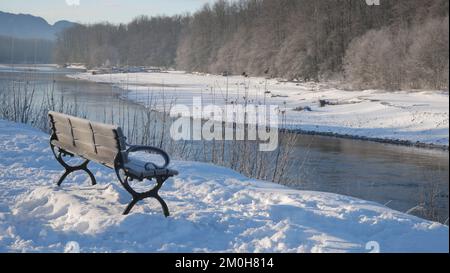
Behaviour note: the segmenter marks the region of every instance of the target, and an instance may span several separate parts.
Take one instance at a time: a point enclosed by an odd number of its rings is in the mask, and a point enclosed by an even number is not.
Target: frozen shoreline
[[[247,178],[228,169],[202,163],[175,161],[172,167],[180,171],[180,175],[168,181],[161,192],[168,203],[172,216],[167,219],[162,215],[160,205],[152,201],[140,203],[130,215],[122,217],[121,212],[131,197],[116,182],[114,172],[99,165],[91,165],[99,183],[97,186],[87,186],[88,178],[81,173],[76,173],[60,188],[54,186],[53,182],[61,173],[62,169],[54,159],[48,144],[48,135],[28,126],[0,120],[0,252],[63,252],[68,243],[76,242],[82,252],[368,252],[368,243],[377,242],[381,252],[448,252],[448,226],[425,220],[393,210],[379,204],[342,195],[320,192],[294,190],[272,183]]]
[[[249,103],[260,104],[264,103],[278,105],[280,110],[286,112],[286,129],[304,133],[351,138],[420,147],[448,149],[449,137],[449,93],[439,91],[391,92],[377,90],[349,91],[340,90],[320,83],[304,83],[282,82],[272,79],[267,81],[263,78],[234,76],[226,77],[214,75],[187,74],[182,72],[171,72],[167,73],[144,73],[92,75],[88,73],[82,73],[67,75],[72,78],[111,84],[129,91],[123,96],[132,101],[146,105],[151,97],[153,101],[159,102],[163,96],[167,100],[175,97],[176,103],[192,106],[192,96],[202,97],[204,105],[212,103],[219,104],[225,104],[226,93],[229,101],[243,103],[243,97],[247,96]],[[325,100],[331,104],[324,107],[319,107],[319,100]],[[310,111],[296,111],[295,109],[309,107]],[[266,87],[269,92],[265,93]]]

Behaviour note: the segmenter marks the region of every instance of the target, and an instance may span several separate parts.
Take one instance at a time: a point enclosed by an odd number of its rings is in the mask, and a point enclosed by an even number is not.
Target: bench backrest
[[[100,163],[110,168],[114,168],[114,161],[117,155],[126,149],[125,138],[120,127],[100,123],[92,122],[88,120],[56,112],[50,111],[49,114],[53,136],[52,144],[69,152],[82,157],[86,159]]]

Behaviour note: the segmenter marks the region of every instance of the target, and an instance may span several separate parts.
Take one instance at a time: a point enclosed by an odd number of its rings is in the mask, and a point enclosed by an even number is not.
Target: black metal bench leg
[[[84,168],[86,169],[82,169],[87,173],[88,173],[89,177],[90,175],[91,182],[93,186],[97,184],[95,177],[91,171],[87,168]]]
[[[57,186],[61,186],[61,185],[65,179],[66,179],[68,175],[72,173],[73,171],[66,170],[64,174],[60,177],[57,183]]]
[[[135,206],[137,202],[141,200],[142,199],[134,198],[133,199],[128,205],[125,210],[124,209],[123,215],[128,215],[133,207]]]
[[[76,171],[77,171],[81,170],[86,172],[89,176],[91,180],[92,185],[96,185],[97,183],[95,177],[91,171],[87,168],[87,164],[90,162],[88,160],[81,165],[76,167],[65,166],[66,170],[65,172],[58,181],[57,184],[59,187],[67,177],[70,174]]]
[[[164,183],[169,177],[158,177],[157,179],[156,177],[157,183],[157,184],[153,190],[151,192],[151,197],[155,198],[161,205],[164,213],[165,217],[169,217],[170,215],[170,213],[167,205],[165,201],[160,197],[158,193]]]
[[[145,196],[145,194],[139,197],[134,197],[130,203],[127,206],[123,213],[123,215],[128,215],[132,209],[138,202],[147,198],[153,198],[155,199],[161,204],[163,212],[166,218],[170,216],[170,213],[167,205],[165,201],[156,193],[157,194],[152,194],[149,196]]]
[[[157,200],[158,200],[162,207],[164,215],[166,216],[164,217],[169,217],[170,215],[170,213],[167,205],[165,201],[157,194],[156,195],[152,197],[155,198]]]
[[[55,151],[55,147],[52,145],[50,145],[53,153],[57,161],[65,168],[65,172],[60,178],[57,183],[59,187],[67,177],[70,174],[76,171],[82,170],[86,172],[89,176],[91,180],[92,185],[96,185],[97,183],[95,177],[91,171],[87,167],[90,161],[89,160],[85,160],[81,165],[75,166],[68,165],[63,159],[63,155],[72,155],[69,153],[63,152],[62,150],[58,149],[58,155]]]
[[[141,193],[136,192],[129,184],[129,177],[126,176],[123,180],[118,171],[116,168],[116,172],[120,182],[127,192],[131,193],[132,200],[127,206],[122,215],[128,215],[134,206],[140,201],[147,198],[154,198],[161,204],[163,212],[166,217],[171,216],[167,205],[165,201],[159,196],[158,192],[164,183],[169,177],[160,177],[154,178],[157,180],[157,184],[154,188],[149,191]]]

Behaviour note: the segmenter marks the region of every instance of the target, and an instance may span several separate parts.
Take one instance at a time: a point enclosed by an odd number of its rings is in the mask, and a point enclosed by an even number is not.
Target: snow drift
[[[374,244],[382,252],[449,252],[449,230],[446,226],[392,210],[382,205],[345,196],[328,193],[293,190],[279,185],[247,178],[227,169],[207,164],[177,161],[172,166],[180,171],[180,175],[168,181],[160,193],[168,203],[172,216],[167,219],[162,215],[160,205],[152,200],[140,202],[128,217],[120,214],[131,197],[117,184],[113,171],[98,165],[90,165],[99,183],[95,186],[88,186],[89,179],[82,173],[73,174],[61,188],[54,187],[54,182],[63,170],[54,159],[49,148],[47,135],[27,126],[0,120],[0,252],[57,252],[70,251],[93,252],[362,252],[368,252]]]

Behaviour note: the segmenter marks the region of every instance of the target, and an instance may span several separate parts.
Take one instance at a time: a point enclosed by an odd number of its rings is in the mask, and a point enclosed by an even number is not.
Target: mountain
[[[18,38],[33,39],[39,39],[54,40],[57,33],[65,29],[74,25],[74,23],[67,21],[59,21],[52,25],[42,18],[31,15],[25,14],[16,14],[8,13],[0,11],[0,36],[10,36]]]

